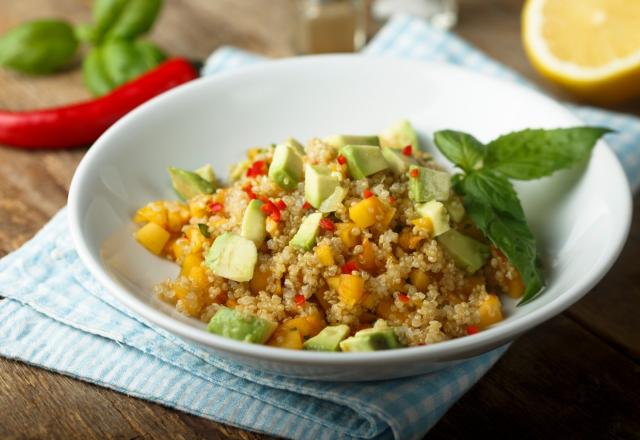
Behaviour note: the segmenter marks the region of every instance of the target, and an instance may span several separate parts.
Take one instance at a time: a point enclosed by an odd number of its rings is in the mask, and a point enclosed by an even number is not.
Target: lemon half
[[[614,103],[640,96],[640,0],[527,0],[522,13],[522,36],[525,50],[534,67],[545,77],[563,86],[577,95],[593,102],[605,104]]]

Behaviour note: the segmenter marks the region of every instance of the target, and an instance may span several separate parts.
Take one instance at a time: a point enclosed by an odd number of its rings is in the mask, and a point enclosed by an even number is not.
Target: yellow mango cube
[[[303,346],[303,338],[299,330],[293,328],[285,327],[284,325],[280,325],[274,332],[267,344],[271,346],[290,349],[295,349],[300,350]]]
[[[369,240],[365,239],[362,244],[363,249],[362,253],[358,255],[358,261],[361,268],[370,273],[374,274],[378,270],[375,252],[373,245]]]
[[[411,222],[417,229],[426,232],[433,235],[434,229],[433,223],[430,218],[426,217],[422,217],[412,220]]]
[[[423,271],[417,269],[413,269],[410,273],[409,277],[412,285],[419,291],[426,292],[431,281],[429,275]]]
[[[420,245],[420,244],[425,238],[421,236],[413,234],[411,228],[404,228],[399,235],[399,244],[402,249],[406,251],[416,250]]]
[[[253,294],[256,295],[261,291],[265,291],[268,286],[269,271],[260,271],[259,266],[254,270],[254,274],[249,284],[250,289]]]
[[[489,294],[485,299],[479,306],[479,313],[480,317],[479,326],[481,330],[491,325],[501,321],[503,318],[501,302],[497,295]]]
[[[359,275],[343,274],[341,275],[337,291],[341,302],[351,307],[357,304],[362,298],[364,294],[364,280]]]
[[[180,205],[177,207],[173,207],[167,211],[167,229],[172,232],[176,233],[180,232],[183,226],[188,222],[189,218],[189,211],[184,205]]]
[[[136,240],[152,253],[159,255],[170,237],[170,233],[154,222],[149,222],[134,234]]]
[[[337,291],[340,283],[340,277],[338,276],[334,276],[326,279],[326,281],[330,288],[336,291]]]
[[[141,223],[152,222],[166,229],[168,220],[167,215],[167,210],[164,201],[154,201],[139,209],[136,213],[133,220],[137,223]]]
[[[303,338],[306,337],[312,337],[319,333],[326,325],[326,324],[319,314],[310,315],[294,318],[287,321],[282,324],[281,327],[289,329],[295,329],[299,331]]]
[[[189,276],[192,269],[201,265],[202,261],[202,256],[199,254],[189,254],[184,257],[181,269],[181,275],[185,276]]]
[[[525,286],[519,273],[516,270],[514,276],[510,279],[506,278],[507,286],[506,293],[513,298],[520,298],[524,294]]]
[[[208,276],[206,270],[203,266],[199,265],[192,268],[189,273],[188,277],[191,281],[194,287],[201,291],[203,291],[208,288],[209,284]]]
[[[316,247],[315,251],[318,261],[324,266],[330,266],[335,264],[335,263],[331,247],[328,245],[321,245]]]
[[[371,196],[362,200],[349,208],[349,217],[359,228],[367,228],[372,226],[378,222],[378,216],[385,214],[385,208],[383,203],[375,196]]]
[[[345,246],[345,247],[349,249],[355,246],[358,242],[358,237],[352,234],[352,230],[357,226],[353,223],[338,223],[334,226],[336,226],[337,233],[339,237]]]

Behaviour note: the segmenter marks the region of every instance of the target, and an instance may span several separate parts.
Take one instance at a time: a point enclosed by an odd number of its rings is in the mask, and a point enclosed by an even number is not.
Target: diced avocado
[[[318,208],[319,211],[323,213],[328,213],[336,211],[346,196],[348,192],[348,190],[341,186],[335,188],[333,193],[322,202]]]
[[[304,218],[297,232],[290,241],[290,244],[308,251],[314,247],[319,226],[322,214],[318,212],[317,213],[313,213]]]
[[[200,194],[211,194],[214,190],[212,183],[206,180],[196,173],[173,167],[169,167],[168,169],[172,182],[173,187],[178,196],[186,200]]]
[[[346,158],[348,170],[352,178],[357,179],[361,179],[378,172],[387,169],[389,166],[383,155],[380,147],[365,145],[347,145],[341,148],[340,153]]]
[[[349,326],[345,325],[336,325],[334,326],[329,326],[324,328],[320,333],[304,342],[303,347],[305,350],[318,351],[339,351],[339,343],[348,336],[350,332]]]
[[[332,195],[339,186],[340,180],[340,176],[337,174],[332,174],[330,169],[324,165],[307,165],[305,167],[305,200],[315,208],[319,208],[322,202]]]
[[[345,352],[363,352],[384,350],[398,348],[402,347],[402,346],[394,332],[393,328],[383,328],[385,329],[370,328],[358,332],[352,337],[347,338],[340,343],[340,348]]]
[[[411,166],[409,170],[409,197],[415,202],[422,203],[434,200],[441,201],[445,201],[449,198],[451,185],[451,178],[448,173],[418,166]]]
[[[455,196],[444,202],[446,208],[452,220],[457,223],[462,221],[465,216],[465,209],[462,201],[459,197]]]
[[[303,179],[303,159],[293,146],[286,144],[278,144],[275,149],[271,165],[270,164],[268,175],[273,180],[280,186],[285,189],[291,190],[296,188],[297,184]]]
[[[266,216],[261,208],[264,203],[259,200],[255,199],[250,201],[244,213],[241,226],[241,236],[254,242],[257,247],[261,246],[266,237]]]
[[[257,248],[253,241],[232,233],[226,233],[217,237],[210,248],[205,259],[205,263],[210,270],[218,276],[239,282],[243,282],[250,281],[253,277],[254,268],[257,261]]]
[[[484,265],[489,256],[489,247],[482,243],[461,233],[454,229],[450,230],[437,237],[438,242],[442,245],[445,251],[451,256],[458,267],[465,270],[469,273],[474,273]]]
[[[303,145],[293,137],[289,137],[284,143],[287,145],[292,146],[301,156],[305,154],[305,150]]]
[[[257,317],[248,313],[245,313],[224,307],[221,307],[211,319],[207,328],[209,332],[229,338],[241,341],[262,344],[268,340],[277,327],[277,323],[272,321]]]
[[[251,162],[247,159],[239,162],[233,165],[230,170],[229,177],[230,181],[233,182],[240,179],[244,175],[251,165]]]
[[[429,218],[433,226],[433,236],[436,237],[444,233],[450,229],[449,220],[449,215],[443,203],[433,200],[425,203],[416,205],[416,210],[422,217]]]
[[[329,137],[322,139],[325,143],[337,149],[339,149],[347,145],[363,145],[378,146],[380,145],[378,136],[374,135],[337,135]]]
[[[380,146],[385,147],[398,148],[402,148],[408,145],[411,145],[413,149],[418,150],[420,149],[418,138],[416,132],[409,121],[405,120],[401,120],[392,125],[379,135],[380,142]]]
[[[217,185],[217,179],[212,167],[210,164],[207,164],[193,171],[195,173],[212,184],[214,186],[214,190]]]
[[[390,168],[395,174],[403,174],[409,169],[410,165],[417,165],[416,159],[412,156],[408,156],[402,153],[402,151],[398,149],[387,147],[382,147],[382,153]]]

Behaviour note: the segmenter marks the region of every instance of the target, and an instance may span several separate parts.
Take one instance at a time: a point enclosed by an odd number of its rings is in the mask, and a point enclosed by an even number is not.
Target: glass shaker
[[[352,52],[360,50],[366,42],[366,12],[364,0],[295,0],[296,26],[294,34],[294,48],[297,53],[306,54],[340,52]]]

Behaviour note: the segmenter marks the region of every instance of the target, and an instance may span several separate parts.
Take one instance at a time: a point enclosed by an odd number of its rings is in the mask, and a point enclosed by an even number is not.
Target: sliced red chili
[[[412,154],[412,145],[407,145],[402,149],[402,153],[406,156],[411,156]]]
[[[390,204],[395,204],[396,202],[396,198],[392,196],[389,196],[388,200]]]
[[[340,154],[337,158],[337,162],[341,165],[342,165],[346,164],[347,160],[345,156],[341,155]]]
[[[266,214],[269,215],[271,215],[274,211],[278,211],[277,210],[272,202],[268,201],[261,206],[261,211]]]
[[[479,332],[479,328],[477,326],[473,325],[469,325],[466,329],[466,333],[469,335],[475,334]]]
[[[270,215],[270,218],[276,222],[280,222],[281,218],[281,212],[276,209],[278,208],[274,208]]]
[[[283,200],[280,199],[275,202],[277,208],[282,211],[282,210],[286,209],[287,205],[286,204]]]
[[[246,184],[242,189],[248,196],[252,200],[257,198],[256,194],[254,193],[250,184]]]
[[[267,173],[267,169],[266,162],[264,161],[259,160],[254,162],[247,171],[246,174],[249,177],[255,177],[261,175],[263,175]]]
[[[210,202],[208,206],[209,210],[214,213],[222,211],[223,207],[223,204],[218,202]]]
[[[406,303],[410,301],[410,300],[409,296],[403,293],[398,293],[398,299],[402,302]]]
[[[420,174],[419,169],[415,168],[410,171],[410,176],[413,178],[417,178],[419,175]]]
[[[295,303],[296,304],[300,306],[304,304],[306,302],[306,298],[302,295],[300,294],[296,294],[293,299]]]
[[[310,203],[309,203],[305,201],[302,206],[302,208],[306,210],[311,208],[311,207]]]
[[[354,271],[358,269],[358,265],[356,261],[354,260],[350,260],[340,267],[343,274],[350,274]]]
[[[335,225],[331,219],[327,218],[324,218],[320,220],[320,227],[328,231],[333,231],[336,229]]]
[[[363,192],[363,197],[365,198],[369,198],[373,196],[374,194],[369,189],[365,189]]]

